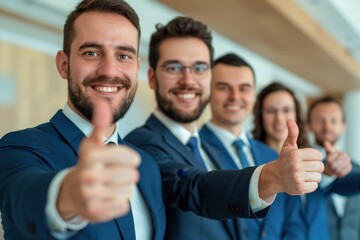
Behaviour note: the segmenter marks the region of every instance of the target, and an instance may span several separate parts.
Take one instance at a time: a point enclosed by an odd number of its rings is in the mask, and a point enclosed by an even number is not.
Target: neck
[[[181,126],[187,130],[192,134],[196,131],[195,130],[196,122],[194,121],[190,123],[182,123],[178,122],[180,126]]]
[[[277,151],[278,152],[280,152],[281,148],[282,148],[283,142],[274,140],[272,139],[267,138],[266,140],[266,144]]]
[[[224,129],[230,132],[236,136],[239,137],[242,133],[242,123],[234,124],[224,124],[220,122],[215,119],[211,119],[211,122],[219,127]]]
[[[70,100],[68,100],[67,103],[70,108],[77,114],[82,118],[91,124],[92,124],[90,120],[84,116],[81,112],[77,110],[73,104],[72,104]],[[114,132],[116,128],[116,124],[114,123],[112,123],[105,131],[104,138],[106,139],[110,137]]]

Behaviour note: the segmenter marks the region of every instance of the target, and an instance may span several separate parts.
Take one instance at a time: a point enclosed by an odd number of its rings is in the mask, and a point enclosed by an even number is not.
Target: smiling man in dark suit
[[[211,91],[210,104],[212,116],[210,121],[203,126],[200,132],[201,140],[213,146],[221,157],[224,167],[220,169],[229,170],[242,169],[251,166],[260,166],[278,158],[278,153],[274,150],[259,141],[254,139],[247,134],[245,129],[244,122],[249,116],[253,109],[256,97],[255,88],[255,72],[249,63],[234,53],[230,53],[222,56],[215,60],[211,84]],[[265,219],[248,219],[238,220],[241,226],[241,230],[248,240],[273,239],[303,239],[302,232],[306,230],[300,215],[301,201],[288,201],[293,197],[283,193],[279,193],[276,198]]]
[[[64,29],[64,49],[56,54],[56,63],[59,73],[68,83],[68,98],[66,106],[52,117],[50,121],[36,127],[7,134],[0,141],[0,207],[5,235],[5,239],[105,239],[153,239],[162,240],[165,229],[165,213],[162,199],[160,173],[156,163],[153,158],[144,152],[124,142],[117,133],[116,121],[123,117],[132,102],[137,86],[137,80],[140,64],[138,53],[140,34],[139,19],[134,10],[123,0],[83,0],[68,17]]]
[[[165,239],[239,239],[241,234],[231,220],[223,220],[241,217],[264,217],[276,194],[284,191],[293,194],[300,194],[313,191],[321,177],[323,166],[320,153],[312,149],[297,149],[296,142],[298,131],[295,122],[289,122],[289,136],[286,142],[278,160],[259,167],[252,167],[241,170],[225,171],[208,171],[221,169],[222,162],[212,147],[205,143],[200,143],[196,122],[209,100],[211,73],[213,62],[213,51],[211,34],[205,25],[188,17],[177,17],[164,26],[158,25],[156,32],[151,36],[150,44],[148,77],[150,86],[155,92],[158,107],[143,126],[130,133],[125,139],[150,153],[156,159],[161,171],[163,188],[164,201],[167,206],[167,226]],[[210,218],[225,221],[215,221]]]

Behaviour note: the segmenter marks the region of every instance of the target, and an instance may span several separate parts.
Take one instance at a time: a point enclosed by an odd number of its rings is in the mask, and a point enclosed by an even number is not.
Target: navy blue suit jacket
[[[231,227],[227,221],[215,221],[207,218],[220,220],[230,218],[245,217],[243,218],[255,217],[249,205],[249,183],[253,172],[256,168],[249,168],[242,171],[214,171],[208,172],[201,170],[201,167],[192,152],[175,137],[155,116],[151,115],[144,125],[130,133],[125,140],[143,149],[148,152],[157,160],[162,176],[164,201],[166,205],[167,225],[165,239],[241,239],[240,231],[232,231]],[[208,144],[204,143],[202,147],[218,168],[221,168],[222,163],[217,154]],[[257,213],[257,217],[262,217],[267,213],[268,208]]]
[[[49,185],[54,176],[61,170],[75,165],[78,157],[77,153],[81,140],[86,136],[59,110],[49,122],[30,129],[9,133],[0,140],[0,207],[2,215],[2,221],[6,239],[51,239],[46,221],[45,210]],[[141,177],[138,186],[150,211],[153,223],[154,239],[162,240],[165,229],[165,211],[162,199],[160,173],[156,163],[150,155],[136,148],[142,159],[139,169]],[[72,239],[122,239],[135,240],[134,224],[127,219],[129,215],[99,224],[90,224],[75,235]],[[119,144],[127,144],[119,137]]]
[[[328,199],[329,193],[337,193],[346,196],[350,196],[360,193],[360,169],[355,166],[350,173],[346,176],[342,178],[337,178],[328,188],[324,189],[319,188],[313,192],[306,195],[306,201],[303,207],[302,213],[303,219],[306,225],[307,229],[306,233],[308,240],[313,240],[322,239],[326,240],[330,239],[328,224]]]
[[[241,219],[242,230],[248,240],[273,239],[273,240],[288,239],[304,239],[303,234],[305,227],[303,222],[300,216],[301,204],[300,200],[296,201],[289,201],[293,197],[283,193],[279,193],[265,218],[261,220],[257,219]],[[257,166],[267,163],[278,158],[278,153],[266,145],[254,139],[248,138],[250,143],[250,147],[253,158]],[[204,124],[200,132],[200,136],[203,142],[206,142],[216,148],[220,155],[222,160],[233,164],[233,169],[238,169],[234,160],[218,137]]]

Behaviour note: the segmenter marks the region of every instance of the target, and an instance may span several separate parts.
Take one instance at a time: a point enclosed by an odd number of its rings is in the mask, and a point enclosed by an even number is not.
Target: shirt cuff
[[[334,176],[329,176],[325,174],[322,174],[322,176],[321,180],[319,184],[319,187],[322,189],[324,189],[331,185],[336,179],[338,177]]]
[[[48,192],[48,196],[45,211],[48,224],[51,233],[58,232],[65,233],[69,231],[78,231],[84,228],[88,225],[89,221],[85,219],[80,216],[77,216],[69,220],[64,221],[59,214],[57,208],[57,202],[59,191],[64,179],[71,169],[72,168],[67,168],[57,173],[51,182],[49,188]]]
[[[255,170],[252,176],[250,181],[249,194],[249,200],[250,206],[251,208],[254,213],[262,210],[266,208],[271,205],[274,201],[276,196],[276,194],[268,199],[265,200],[265,201],[260,198],[259,195],[258,191],[259,187],[258,186],[259,182],[259,178],[264,165],[259,165]]]

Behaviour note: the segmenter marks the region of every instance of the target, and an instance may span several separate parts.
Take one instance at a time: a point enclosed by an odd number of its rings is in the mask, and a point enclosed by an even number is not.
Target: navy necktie
[[[207,170],[207,169],[203,160],[200,153],[198,145],[197,138],[195,137],[191,137],[187,144],[187,145],[191,150],[198,161],[201,167],[205,170]]]
[[[245,168],[250,166],[245,154],[243,150],[243,146],[246,144],[242,141],[244,140],[238,139],[233,142],[233,146],[234,145],[239,157],[242,167]]]
[[[128,213],[125,215],[121,217],[122,221],[123,226],[124,224],[124,229],[126,229],[130,232],[133,237],[135,237],[135,224],[132,213],[132,207],[130,201],[129,202],[130,208]],[[110,141],[105,145],[112,146],[117,146],[117,144],[111,141]]]

